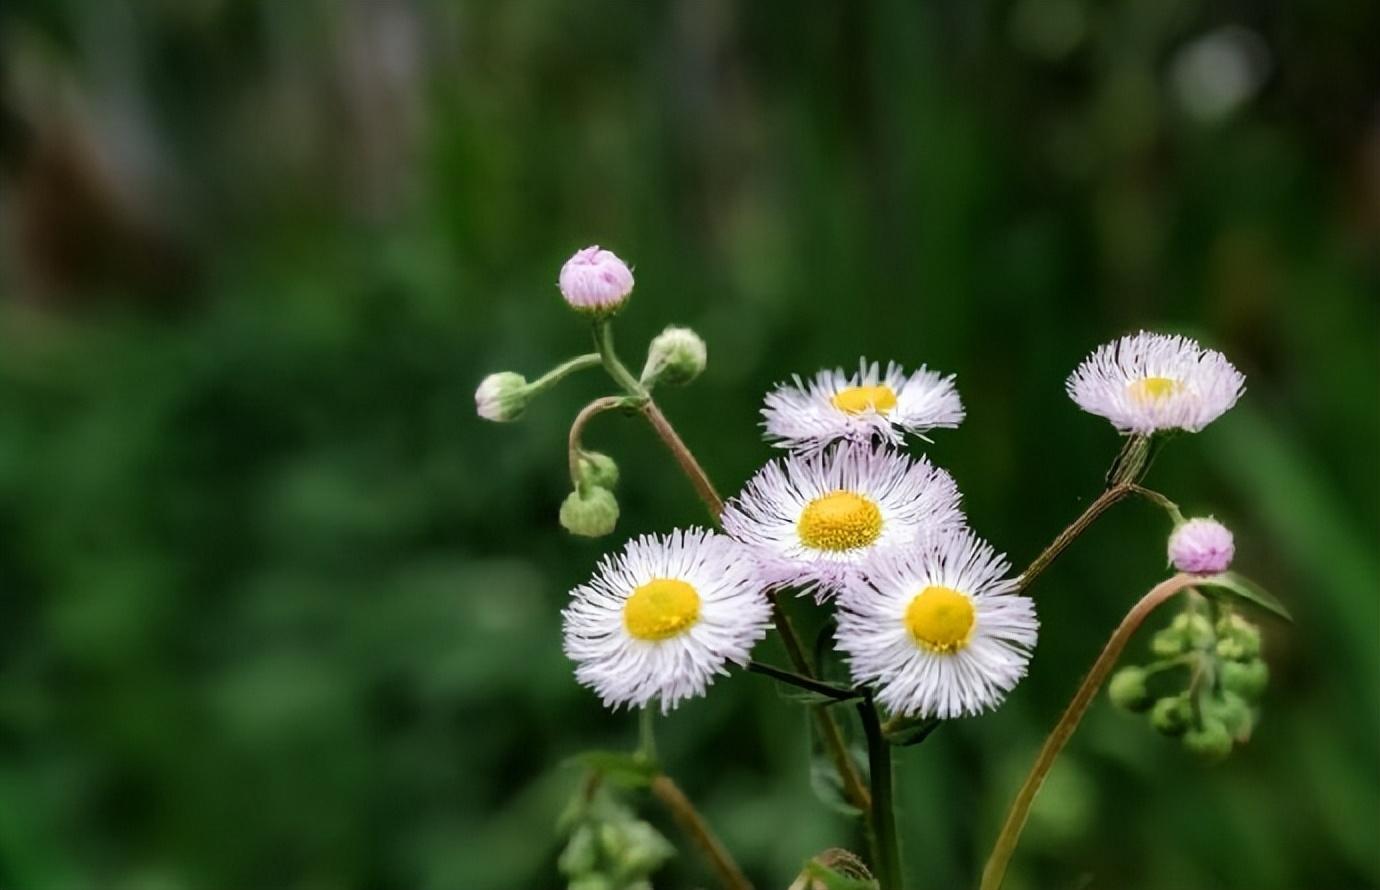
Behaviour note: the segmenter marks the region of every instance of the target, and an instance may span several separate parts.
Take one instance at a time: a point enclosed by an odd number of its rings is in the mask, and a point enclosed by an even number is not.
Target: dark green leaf
[[[895,746],[905,747],[919,744],[927,739],[931,733],[939,727],[943,721],[936,718],[907,718],[899,721],[886,731],[886,738],[889,743]]]
[[[1235,572],[1228,571],[1219,574],[1203,577],[1199,582],[1201,586],[1218,591],[1225,591],[1239,598],[1252,603],[1291,623],[1293,619],[1286,607],[1274,596],[1254,582]]]

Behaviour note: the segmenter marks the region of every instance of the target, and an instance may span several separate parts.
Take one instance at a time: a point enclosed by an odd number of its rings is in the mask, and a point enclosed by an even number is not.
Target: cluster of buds
[[[1155,634],[1150,647],[1155,660],[1144,666],[1126,666],[1111,678],[1108,689],[1112,703],[1129,711],[1148,714],[1151,725],[1166,736],[1180,738],[1186,749],[1211,761],[1225,758],[1236,745],[1248,741],[1258,717],[1258,704],[1268,682],[1268,669],[1261,656],[1261,635],[1258,627],[1225,605],[1194,594],[1170,625]]]
[[[650,824],[640,819],[627,807],[602,792],[596,792],[590,799],[577,799],[561,820],[561,828],[568,833],[568,840],[558,860],[558,869],[568,880],[568,890],[653,890],[649,877],[674,854],[674,849],[668,840]]]
[[[630,406],[646,401],[656,385],[686,385],[700,375],[707,365],[706,343],[691,329],[671,325],[651,341],[640,377],[635,379],[618,363],[606,333],[608,322],[627,302],[635,285],[632,271],[615,253],[593,245],[578,252],[565,263],[558,276],[558,287],[566,304],[594,324],[597,352],[572,358],[531,383],[522,375],[508,370],[485,376],[475,393],[476,411],[481,418],[499,423],[517,420],[537,396],[574,371],[603,364],[627,392],[623,402]],[[619,515],[619,505],[613,491],[618,479],[618,467],[610,456],[580,447],[578,426],[573,430],[569,460],[572,490],[560,507],[559,520],[568,532],[583,537],[602,537],[614,531]]]

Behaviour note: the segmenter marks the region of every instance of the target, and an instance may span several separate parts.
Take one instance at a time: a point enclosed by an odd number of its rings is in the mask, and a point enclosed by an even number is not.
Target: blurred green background
[[[970,416],[927,450],[959,478],[974,525],[1021,565],[1087,503],[1119,443],[1112,430],[1065,399],[1062,379],[1094,345],[1143,326],[1198,335],[1243,368],[1250,390],[1234,412],[1166,450],[1149,480],[1195,512],[1215,512],[1237,531],[1238,565],[1289,603],[1298,625],[1264,624],[1274,677],[1257,737],[1222,766],[1208,767],[1099,700],[1037,804],[1008,888],[1359,888],[1380,886],[1380,564],[1380,268],[1380,6],[1371,3],[1044,0],[818,3],[315,0],[4,0],[0,24],[0,887],[39,890],[555,888],[556,818],[581,776],[563,762],[581,748],[631,746],[636,727],[576,686],[559,648],[559,607],[602,552],[632,535],[702,520],[699,504],[651,434],[635,421],[602,417],[588,439],[622,463],[620,531],[601,545],[567,538],[554,520],[567,486],[562,439],[579,404],[610,389],[594,372],[565,383],[513,426],[475,419],[472,389],[492,369],[535,373],[589,346],[553,287],[559,265],[579,246],[602,243],[635,264],[639,286],[618,330],[629,363],[666,322],[692,324],[710,343],[709,372],[661,404],[726,492],[771,455],[757,429],[759,397],[774,380],[867,356],[955,371]],[[995,714],[959,722],[899,756],[900,828],[913,888],[969,888],[1034,750],[1124,608],[1163,573],[1164,518],[1147,504],[1123,504],[1034,588],[1044,628],[1030,677]],[[735,675],[664,721],[663,758],[763,888],[784,888],[808,855],[861,839],[809,791],[806,718],[757,676]],[[687,849],[659,876],[658,887],[708,886],[713,879]]]

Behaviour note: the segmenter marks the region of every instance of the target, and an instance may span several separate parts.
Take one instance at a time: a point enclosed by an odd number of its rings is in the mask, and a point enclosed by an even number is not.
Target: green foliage
[[[25,888],[549,888],[559,881],[552,818],[569,794],[573,751],[631,746],[634,723],[577,686],[560,651],[559,610],[608,544],[705,518],[655,439],[612,411],[589,426],[587,444],[616,456],[622,473],[618,532],[595,543],[569,537],[553,521],[570,484],[562,440],[577,406],[610,390],[592,372],[561,382],[507,428],[474,417],[474,389],[493,368],[536,374],[591,347],[553,284],[568,254],[597,240],[636,264],[637,292],[618,320],[627,357],[674,319],[700,332],[714,358],[695,386],[658,395],[726,496],[774,452],[758,440],[760,396],[776,380],[868,357],[955,372],[970,418],[922,449],[958,478],[973,525],[1020,565],[1087,503],[1119,446],[1115,434],[1068,403],[1060,382],[1093,345],[1144,326],[1192,333],[1226,352],[1249,377],[1242,403],[1210,428],[1165,444],[1146,479],[1191,509],[1231,518],[1239,565],[1290,604],[1298,624],[1262,623],[1270,663],[1224,661],[1221,686],[1253,703],[1268,683],[1268,714],[1247,745],[1200,781],[1167,783],[1185,758],[1132,721],[1092,712],[1058,770],[1085,780],[1043,792],[1008,886],[1067,887],[1077,862],[1100,887],[1357,887],[1380,886],[1374,768],[1380,731],[1380,650],[1375,639],[1380,306],[1370,182],[1380,5],[1356,2],[1233,6],[1192,2],[848,3],[810,9],[770,0],[689,15],[687,5],[582,0],[441,4],[226,2],[123,4],[12,0],[0,5],[0,234],[0,876]],[[1163,571],[1163,516],[1129,501],[1117,507],[1036,584],[1042,635],[1030,673],[1002,709],[895,752],[910,886],[971,887],[984,835],[1107,632]],[[761,888],[778,887],[825,845],[864,845],[802,782],[811,754],[800,712],[758,677],[732,675],[667,719],[660,754]],[[1267,79],[1234,110],[1202,118],[1184,52],[1233,26],[1265,42]],[[688,850],[658,873],[658,887],[700,887],[710,880]]]

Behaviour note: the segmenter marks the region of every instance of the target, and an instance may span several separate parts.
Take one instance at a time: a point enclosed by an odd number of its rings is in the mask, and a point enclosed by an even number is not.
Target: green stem
[[[635,756],[646,763],[654,763],[656,759],[655,724],[655,713],[651,706],[643,706],[639,715],[639,744]]]
[[[809,691],[832,698],[838,701],[851,701],[862,695],[860,691],[837,686],[757,661],[750,661],[747,666],[748,670]]]
[[[585,406],[577,415],[571,426],[568,437],[568,465],[572,486],[578,488],[580,483],[579,462],[582,449],[582,439],[585,428],[594,417],[601,413],[627,406],[629,399],[619,396],[606,396],[594,400]]]
[[[891,748],[883,734],[877,709],[869,694],[857,705],[868,744],[872,794],[872,829],[877,850],[874,864],[879,890],[901,890],[903,880],[895,824]]]
[[[648,392],[619,359],[614,349],[612,327],[608,319],[600,319],[594,323],[594,341],[599,356],[609,374],[631,395],[645,398],[649,396]]]
[[[1132,489],[1128,485],[1118,484],[1101,492],[1075,520],[1067,527],[1040,553],[1020,575],[1018,581],[1018,589],[1024,590],[1061,555],[1064,550],[1094,523],[1099,516],[1110,507],[1130,494]]]
[[[1183,590],[1202,580],[1188,574],[1177,574],[1156,586],[1134,605],[1111,636],[1043,745],[1013,802],[984,869],[980,890],[999,890],[1035,798],[1051,768],[1077,727],[1100,687],[1134,633],[1155,609]]]
[[[564,362],[528,384],[528,388],[534,395],[544,391],[571,374],[584,369],[597,366],[603,362],[598,352],[581,355]]]
[[[1185,519],[1177,503],[1171,500],[1166,496],[1159,492],[1137,484],[1129,485],[1133,493],[1159,506],[1167,512],[1176,526],[1183,523]]]

